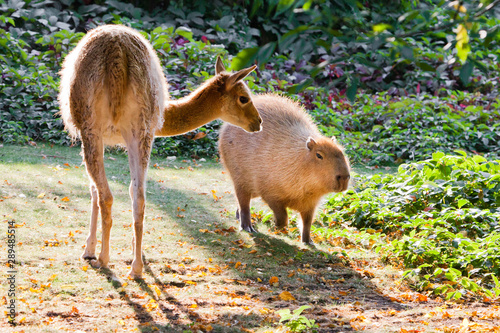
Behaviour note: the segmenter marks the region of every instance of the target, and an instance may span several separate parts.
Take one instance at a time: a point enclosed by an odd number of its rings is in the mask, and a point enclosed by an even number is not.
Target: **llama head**
[[[251,91],[242,80],[253,71],[257,66],[253,66],[246,68],[234,73],[227,73],[220,57],[218,57],[216,64],[216,75],[220,77],[223,83],[222,106],[222,112],[221,119],[234,125],[242,128],[248,132],[256,132],[261,130],[261,126],[262,120],[258,112],[253,103]]]

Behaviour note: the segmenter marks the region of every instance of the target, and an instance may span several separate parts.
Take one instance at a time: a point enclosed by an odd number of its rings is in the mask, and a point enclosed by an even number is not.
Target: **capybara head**
[[[326,192],[340,192],[345,191],[348,187],[350,176],[350,168],[348,160],[344,154],[341,146],[340,146],[332,139],[324,137],[317,137],[315,138],[309,137],[306,143],[306,146],[308,150],[307,156],[311,172],[310,175],[315,178],[318,186],[323,187]]]
[[[225,82],[224,85],[225,92],[222,96],[224,99],[221,119],[232,124],[240,127],[248,132],[257,132],[261,130],[261,126],[262,120],[256,108],[253,103],[250,89],[247,86],[242,80],[258,66],[254,66],[244,69],[230,75],[224,75]],[[220,75],[226,71],[226,70],[219,56],[216,63],[216,75]]]

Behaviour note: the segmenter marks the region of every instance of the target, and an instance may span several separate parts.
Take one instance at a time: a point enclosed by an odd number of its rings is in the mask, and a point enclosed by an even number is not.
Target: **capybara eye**
[[[244,96],[240,96],[240,97],[239,99],[242,104],[245,104],[249,102],[249,98],[248,98]]]
[[[316,153],[316,157],[321,160],[323,159],[323,157],[320,153]]]

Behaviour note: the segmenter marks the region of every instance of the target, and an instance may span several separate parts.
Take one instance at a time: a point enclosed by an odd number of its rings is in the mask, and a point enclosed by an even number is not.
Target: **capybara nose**
[[[337,181],[341,189],[341,191],[345,191],[348,188],[350,176],[349,174],[345,175],[337,175]]]
[[[337,175],[337,179],[339,182],[344,181],[348,181],[350,179],[350,175],[348,174],[346,175]]]

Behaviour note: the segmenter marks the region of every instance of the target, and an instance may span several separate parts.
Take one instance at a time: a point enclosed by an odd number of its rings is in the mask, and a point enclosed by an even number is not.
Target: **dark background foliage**
[[[0,64],[2,71],[0,82],[0,132],[2,141],[22,143],[40,141],[58,144],[71,144],[57,115],[58,72],[63,58],[86,32],[97,25],[113,23],[128,25],[142,31],[159,53],[173,98],[184,96],[214,73],[213,66],[217,55],[224,55],[227,66],[235,70],[257,62],[259,70],[250,78],[249,85],[254,92],[280,92],[299,100],[314,117],[325,134],[336,135],[345,146],[353,162],[373,164],[397,163],[409,159],[425,159],[435,150],[451,151],[458,148],[477,153],[498,155],[499,147],[497,86],[499,79],[497,1],[360,1],[286,0],[196,1],[101,1],[83,0],[43,1],[0,0]],[[155,140],[154,153],[164,155],[216,156],[217,131],[220,122],[215,121],[187,135]]]

